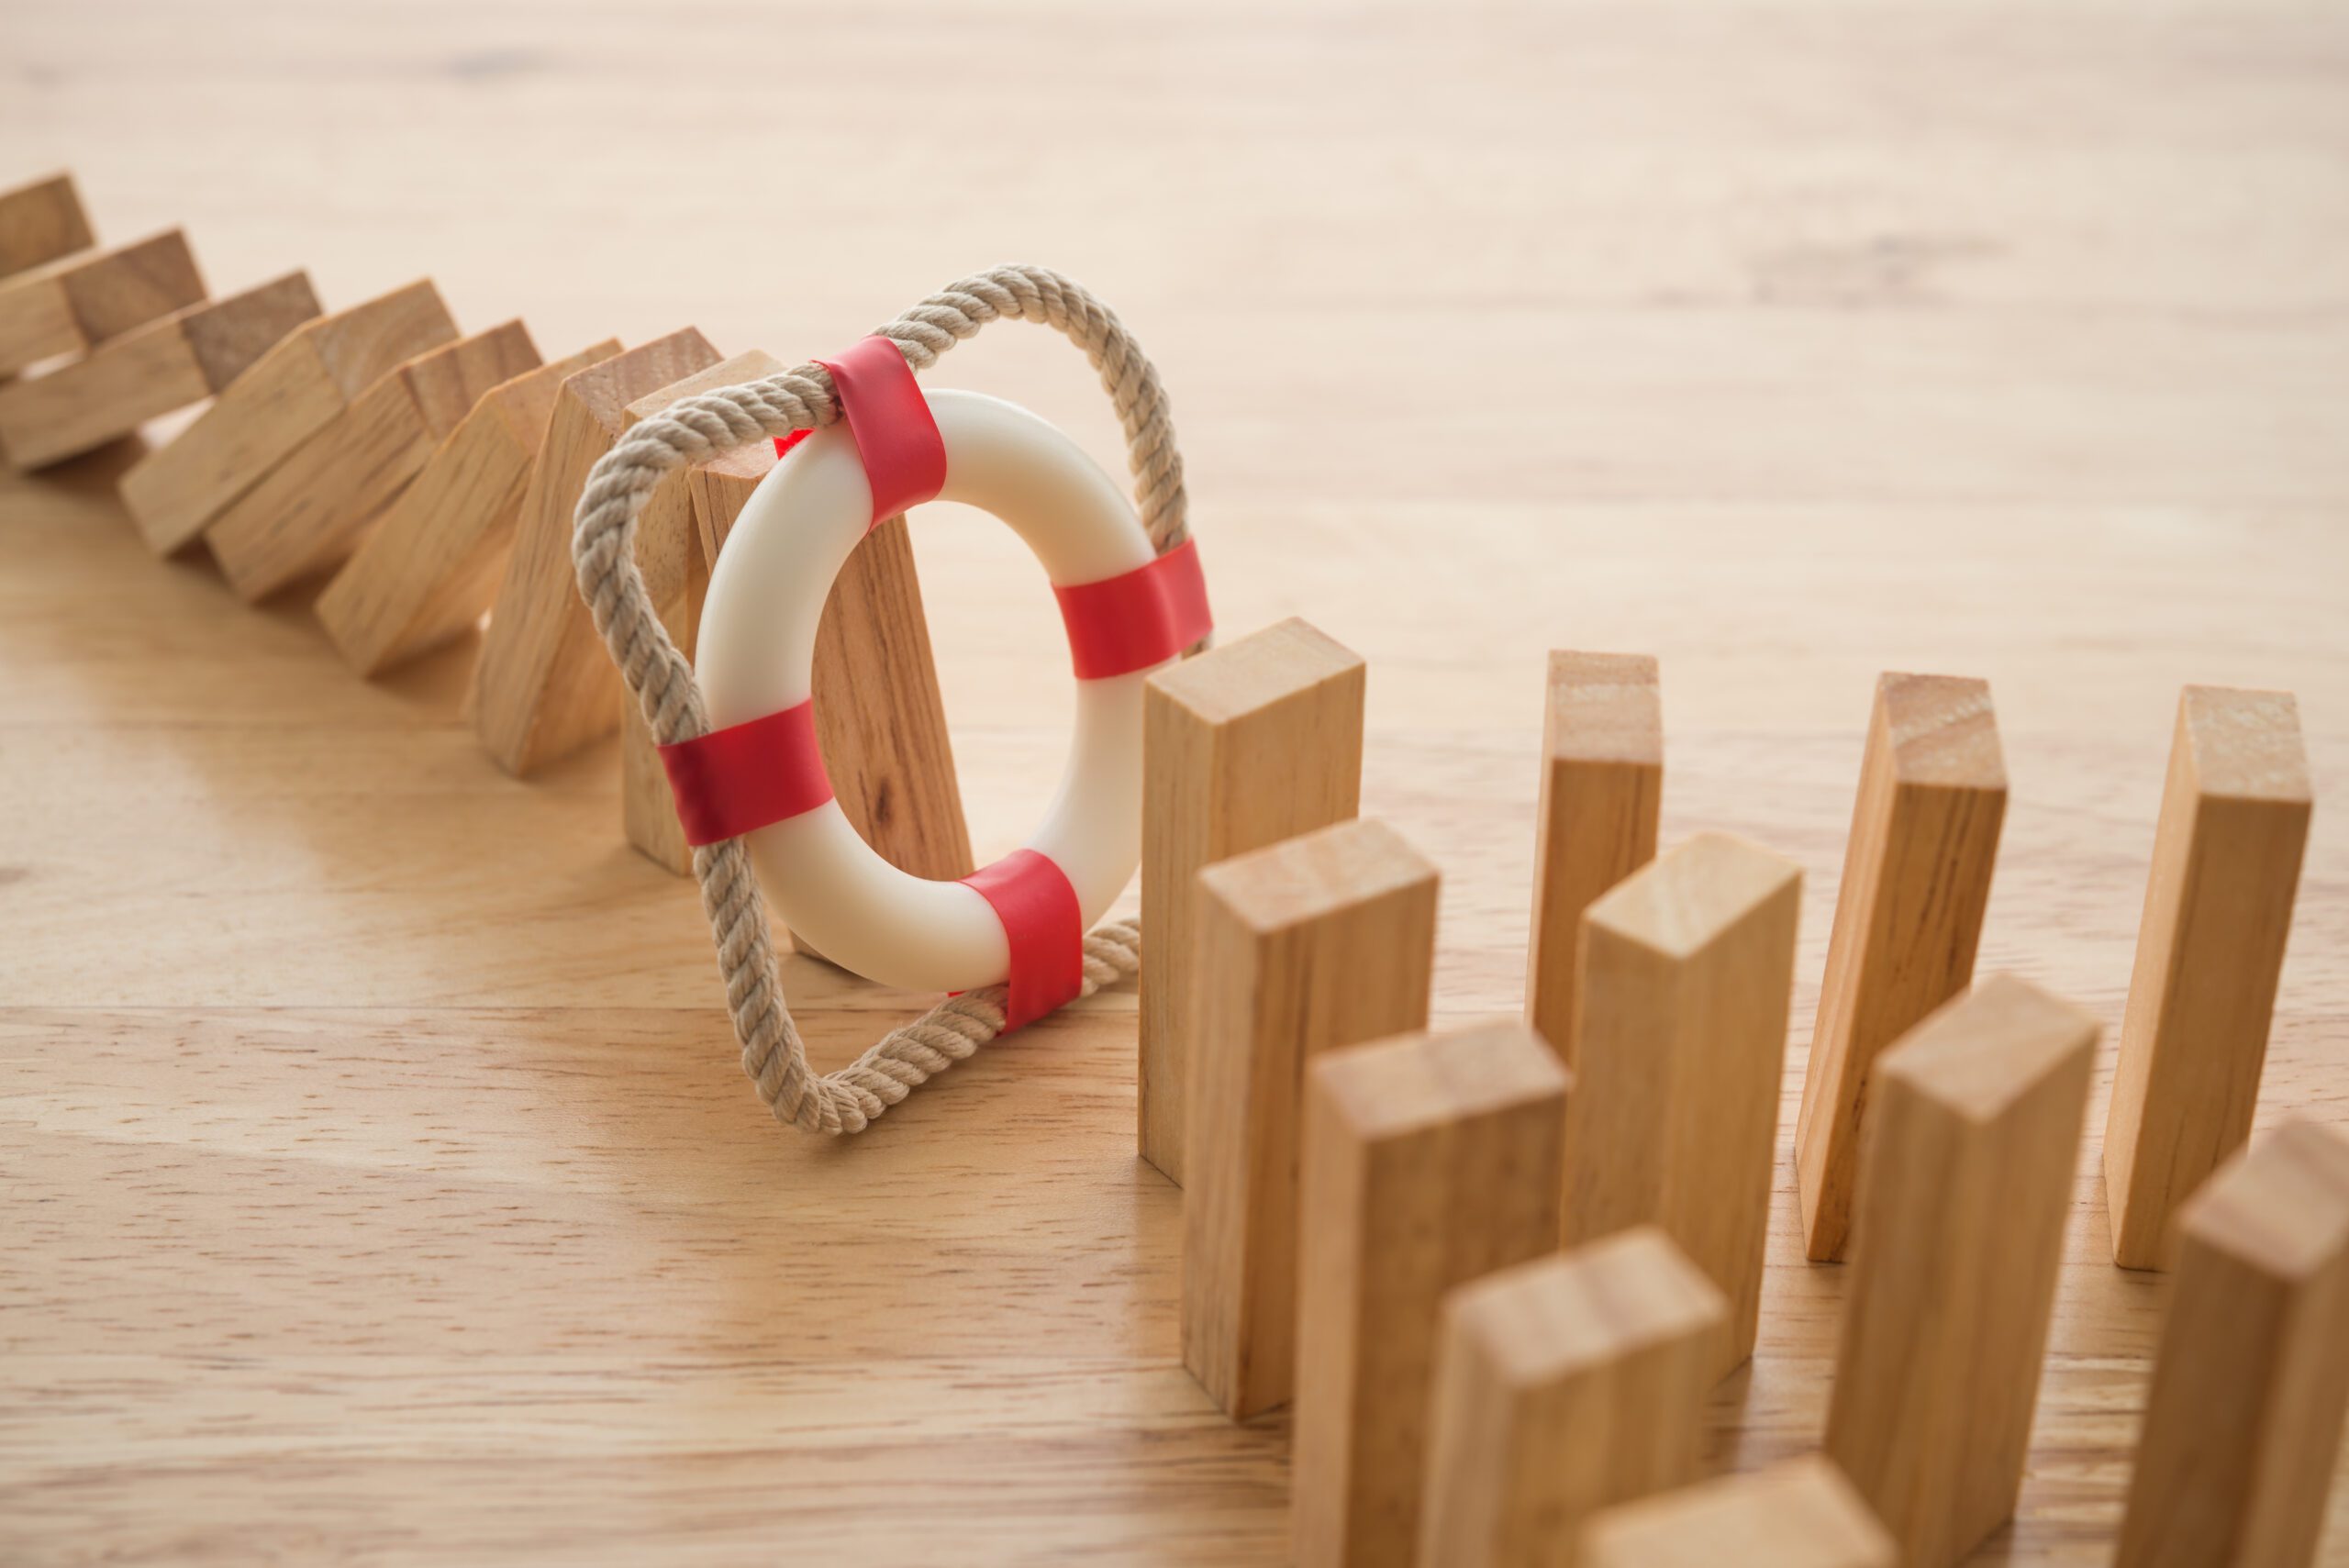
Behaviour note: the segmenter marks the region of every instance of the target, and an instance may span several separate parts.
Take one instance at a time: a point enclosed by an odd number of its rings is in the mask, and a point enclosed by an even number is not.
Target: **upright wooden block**
[[[1899,1568],[1897,1546],[1838,1468],[1823,1457],[1810,1455],[1753,1473],[1731,1475],[1609,1509],[1595,1518],[1584,1535],[1581,1568]]]
[[[96,242],[71,173],[59,172],[0,192],[0,277],[17,273],[86,249]]]
[[[590,469],[616,444],[625,428],[629,403],[717,362],[720,357],[699,331],[687,328],[582,370],[562,384],[521,508],[520,519],[475,672],[472,706],[477,737],[492,759],[512,774],[522,775],[612,732],[618,723],[622,685],[578,594],[571,550],[574,511]]]
[[[1965,987],[1973,971],[2004,811],[2007,781],[1989,690],[1982,681],[1888,673],[1879,680],[1834,919],[1796,1135],[1796,1163],[1807,1254],[1814,1262],[1838,1261],[1845,1254],[1870,1074],[1880,1051]]]
[[[1960,1561],[2010,1516],[2021,1486],[2073,1186],[2098,1027],[2088,1015],[2022,981],[1998,974],[1927,1019],[1877,1062],[1852,1280],[1846,1299],[1825,1446],[1899,1542],[1909,1568],[1944,1568]]]
[[[126,247],[58,261],[0,282],[0,375],[12,374],[48,359],[85,352],[92,347],[205,300],[206,288],[182,230],[172,229]]]
[[[458,328],[432,283],[416,282],[352,308],[309,321],[273,348],[173,441],[140,460],[122,477],[121,495],[145,539],[158,554],[169,554],[189,545],[231,502],[268,474],[279,462],[397,366],[458,338]]]
[[[1596,898],[1656,856],[1662,787],[1662,725],[1656,660],[1649,656],[1552,651],[1549,658],[1527,989],[1528,1020],[1572,1065],[1579,931],[1583,912]]]
[[[307,276],[296,272],[239,295],[192,306],[101,344],[85,356],[42,375],[0,383],[0,446],[17,468],[39,468],[82,453],[137,430],[142,423],[217,394],[290,331],[319,313]]]
[[[1192,1102],[1218,1108],[1192,1122],[1186,1191],[1181,1328],[1186,1364],[1228,1414],[1240,1420],[1286,1402],[1292,1394],[1297,1310],[1298,1168],[1303,1076],[1308,1058],[1331,1049],[1427,1028],[1437,917],[1438,871],[1384,823],[1353,819],[1215,864],[1200,872],[1199,936]]]
[[[1420,1521],[1418,1562],[1460,1568],[1546,1568],[1573,1562],[1585,1524],[1598,1509],[1694,1481],[1700,1471],[1706,1396],[1715,1380],[1728,1330],[1728,1304],[1708,1278],[1660,1230],[1644,1227],[1489,1276],[1455,1289],[1445,1305],[1434,1392],[1426,1504]]]
[[[2177,1265],[2121,1533],[2119,1568],[2301,1568],[2315,1562],[2349,1403],[2349,1139],[2336,1129],[2291,1122],[2232,1159],[2180,1210]]]
[[[1198,1027],[1190,1018],[1198,871],[1209,863],[1353,817],[1358,809],[1365,673],[1362,659],[1301,620],[1290,619],[1163,670],[1148,678],[1144,718],[1145,784],[1138,1128],[1141,1154],[1178,1184],[1184,1181],[1187,1058]]]
[[[2133,1269],[2160,1267],[2172,1213],[2249,1136],[2311,812],[2311,791],[2295,701],[2288,693],[2188,686],[2181,695],[2104,1143],[2104,1172],[2116,1262]]]
[[[1334,1050],[1308,1066],[1300,1211],[1301,1245],[1293,1475],[1294,1546],[1299,1568],[1380,1568],[1410,1563],[1418,1538],[1426,1462],[1426,1427],[1442,1298],[1457,1284],[1553,1251],[1557,1237],[1562,1125],[1569,1077],[1550,1049],[1519,1021]]]
[[[416,357],[383,378],[222,511],[206,530],[206,539],[235,593],[251,602],[340,562],[424,467],[432,453],[492,388],[540,365],[540,355],[522,322],[515,320]]]
[[[620,351],[617,339],[608,339],[571,357],[529,371],[490,389],[432,455],[420,473],[391,506],[317,599],[315,608],[335,645],[354,671],[369,677],[436,647],[477,625],[488,609],[507,559],[519,506],[560,386],[570,376]]]
[[[1730,1303],[1730,1331],[1720,1337],[1717,1378],[1750,1358],[1756,1335],[1800,896],[1800,869],[1786,859],[1727,835],[1700,834],[1594,901],[1585,917],[1579,1023],[1571,1057],[1577,1088],[1568,1110],[1564,1237],[1570,1247],[1638,1225],[1659,1225],[1713,1281]]]

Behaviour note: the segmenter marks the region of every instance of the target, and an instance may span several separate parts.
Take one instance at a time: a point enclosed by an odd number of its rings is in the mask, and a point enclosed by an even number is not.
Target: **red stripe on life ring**
[[[861,339],[835,359],[815,361],[831,373],[837,398],[869,481],[873,497],[871,527],[939,495],[947,476],[946,453],[935,418],[900,348],[889,338],[873,335]]]
[[[1055,587],[1067,634],[1076,679],[1092,680],[1125,674],[1163,662],[1200,641],[1212,631],[1212,618],[1195,540],[1187,540],[1141,568],[1091,584]]]
[[[1074,888],[1057,863],[1039,851],[1022,848],[960,880],[985,898],[1004,928],[1009,947],[1006,1033],[1058,1008],[1079,995],[1083,980],[1083,914]]]
[[[817,740],[811,699],[795,706],[658,749],[687,842],[697,847],[736,837],[816,808],[835,798]]]

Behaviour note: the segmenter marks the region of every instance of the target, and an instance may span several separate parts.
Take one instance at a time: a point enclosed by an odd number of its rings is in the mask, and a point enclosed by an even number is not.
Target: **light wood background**
[[[522,312],[547,354],[697,324],[725,350],[826,351],[967,269],[1034,258],[1089,280],[1138,329],[1173,390],[1222,627],[1304,614],[1372,661],[1365,800],[1445,868],[1437,1010],[1457,1020],[1520,1001],[1544,649],[1653,651],[1664,669],[1667,842],[1714,826],[1797,856],[1807,871],[1787,1141],[1876,672],[1978,673],[1996,688],[2015,792],[1982,955],[2119,1020],[2178,685],[2191,680],[2296,689],[2321,795],[2349,765],[2349,15],[2337,6],[1827,0],[1380,6],[1215,3],[829,6],[6,0],[0,9],[0,180],[72,164],[109,240],[184,221],[218,292],[306,263],[331,308],[430,272],[471,330]],[[852,1142],[817,1143],[772,1126],[740,1075],[695,896],[621,843],[611,747],[523,785],[484,762],[457,711],[470,646],[371,687],[346,676],[301,600],[245,611],[205,561],[151,562],[110,495],[119,454],[0,487],[0,1561],[1277,1562],[1285,1556],[1286,1425],[1226,1426],[1176,1362],[1178,1194],[1132,1157],[1133,996],[1114,994],[985,1052]],[[1016,843],[1054,777],[1072,703],[1048,593],[1005,528],[934,507],[916,527],[978,848]],[[1983,1562],[2101,1562],[2116,1523],[2163,1288],[2112,1270],[2094,1157],[2112,1051],[2107,1036],[2022,1516]],[[2349,1118],[2349,810],[2320,803],[2260,1112]],[[1746,1468],[1818,1443],[1843,1273],[1804,1265],[1782,1176],[1757,1362],[1717,1396],[1716,1465]],[[941,378],[1027,401],[1123,467],[1083,364],[1048,332],[1002,326],[952,357]],[[800,964],[788,977],[817,1054],[834,1063],[919,1004]]]

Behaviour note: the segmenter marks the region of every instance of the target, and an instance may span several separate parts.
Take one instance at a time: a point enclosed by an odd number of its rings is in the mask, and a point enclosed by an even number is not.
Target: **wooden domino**
[[[307,276],[296,272],[226,299],[199,303],[109,339],[83,356],[45,374],[0,383],[0,446],[18,469],[39,468],[75,456],[136,431],[141,424],[218,394],[284,336],[320,312]]]
[[[1730,1302],[1730,1331],[1720,1337],[1717,1378],[1750,1358],[1756,1337],[1801,889],[1800,869],[1787,860],[1728,835],[1700,834],[1599,896],[1585,915],[1579,1016],[1571,1059],[1576,1087],[1567,1116],[1564,1240],[1571,1247],[1641,1224],[1660,1226],[1706,1273]]]
[[[1832,1462],[1813,1454],[1755,1472],[1727,1476],[1608,1509],[1593,1519],[1584,1533],[1579,1568],[1899,1568],[1898,1548]]]
[[[93,247],[96,240],[71,174],[60,172],[0,192],[0,278],[15,274]]]
[[[2007,780],[1989,690],[1980,680],[1887,673],[1878,683],[1828,953],[1796,1136],[1796,1168],[1808,1257],[1817,1262],[1844,1256],[1872,1068],[1880,1051],[1964,988],[1972,975],[2005,806]]]
[[[2075,1180],[2098,1027],[2087,1014],[2016,978],[1998,974],[1931,1017],[1880,1058],[1872,1077],[1866,1162],[1825,1445],[1894,1536],[1909,1568],[1949,1568],[2010,1517],[2020,1491]]]
[[[1352,817],[1358,810],[1365,673],[1361,658],[1301,620],[1290,619],[1190,659],[1148,678],[1144,718],[1144,836],[1141,884],[1143,959],[1139,988],[1138,1137],[1141,1154],[1178,1184],[1184,1180],[1187,1055],[1197,1027],[1189,1017],[1198,871],[1208,863]]]
[[[1427,1028],[1439,894],[1437,869],[1386,824],[1358,818],[1211,865],[1201,873],[1194,1038],[1192,1098],[1220,1109],[1192,1123],[1185,1187],[1181,1333],[1186,1364],[1228,1415],[1241,1420],[1287,1402],[1292,1393],[1297,1309],[1297,1175],[1304,1071],[1308,1058],[1329,1050]]]
[[[206,285],[183,232],[173,228],[136,243],[98,253],[64,259],[0,281],[0,375],[10,375],[48,360],[83,353],[98,344],[205,300]]]
[[[1707,1394],[1716,1380],[1729,1326],[1727,1303],[1709,1279],[1657,1229],[1641,1228],[1464,1284],[1446,1300],[1434,1385],[1428,1473],[1417,1562],[1457,1568],[1528,1568],[1572,1562],[1586,1522],[1598,1509],[1692,1482],[1700,1471]]]
[[[2311,814],[2311,789],[2295,701],[2289,693],[2188,686],[2180,700],[2104,1142],[2104,1173],[2116,1262],[2133,1269],[2160,1267],[2172,1214],[2249,1135]]]
[[[1537,1034],[1514,1021],[1330,1051],[1308,1067],[1300,1206],[1299,1316],[1292,1474],[1294,1550],[1299,1568],[1405,1568],[1418,1543],[1426,1462],[1426,1427],[1442,1300],[1456,1285],[1555,1249],[1566,1072]]]

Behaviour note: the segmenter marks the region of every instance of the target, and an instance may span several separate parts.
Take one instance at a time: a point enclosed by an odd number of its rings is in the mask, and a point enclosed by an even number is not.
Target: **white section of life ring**
[[[844,420],[807,437],[759,484],[734,526],[713,570],[698,635],[696,670],[714,729],[793,707],[810,698],[816,629],[832,582],[871,524],[872,489]],[[1004,982],[1010,961],[1006,933],[985,897],[961,883],[927,881],[893,867],[863,841],[835,800],[748,835],[768,902],[830,961],[879,984],[916,990],[963,991]],[[946,480],[939,498],[971,505],[1002,518],[1024,539],[1056,586],[1089,584],[1147,566],[1156,556],[1144,528],[1113,482],[1054,426],[1017,406],[979,394],[941,388],[926,394],[946,452]],[[1025,845],[1052,859],[1070,880],[1088,929],[1131,881],[1141,856],[1142,671],[1080,683],[1070,758],[1041,824]]]

